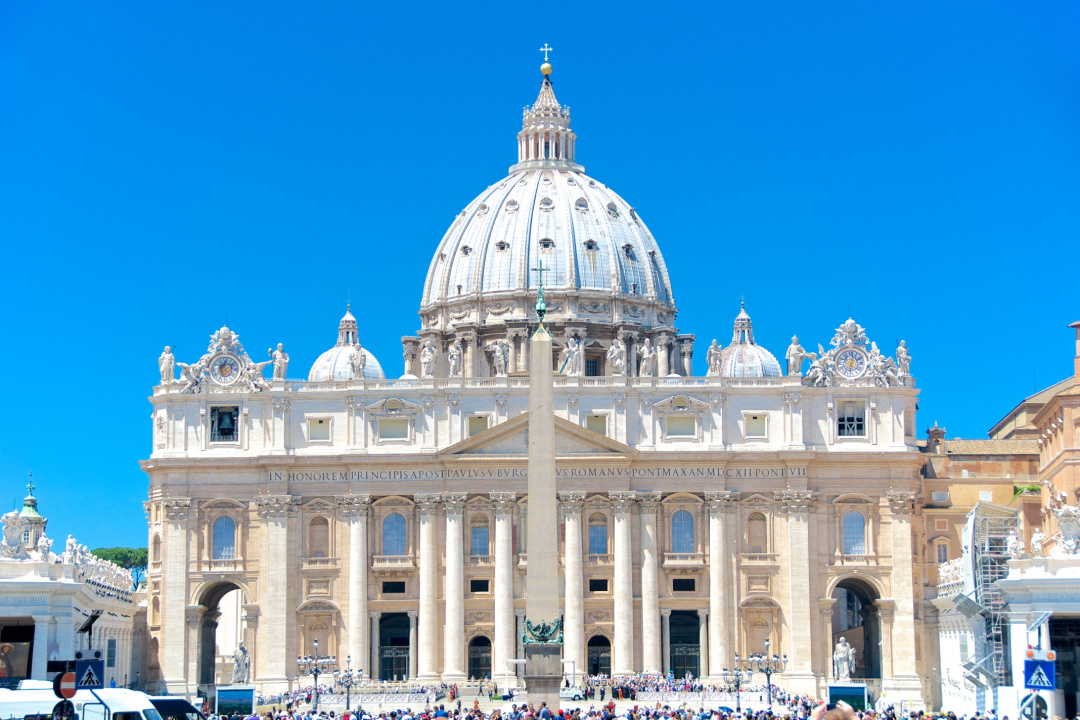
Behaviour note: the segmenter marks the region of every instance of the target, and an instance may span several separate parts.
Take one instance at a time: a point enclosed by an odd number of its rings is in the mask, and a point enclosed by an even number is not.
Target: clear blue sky
[[[157,377],[156,358],[168,342],[184,362],[196,359],[225,319],[256,356],[272,343],[284,342],[298,378],[333,340],[350,292],[363,343],[393,376],[402,373],[400,337],[417,331],[420,293],[430,257],[454,215],[514,162],[522,107],[537,97],[541,44],[552,44],[557,96],[572,108],[580,162],[637,208],[658,240],[670,270],[682,331],[698,335],[697,370],[711,337],[726,343],[743,293],[760,343],[781,356],[793,332],[809,347],[827,340],[850,312],[885,349],[906,338],[921,389],[920,429],[939,421],[953,436],[980,437],[1025,395],[1072,372],[1072,321],[1080,320],[1074,272],[1080,251],[1080,123],[1079,2],[773,2],[521,4],[294,2],[8,2],[0,3],[0,302],[0,362],[5,390],[0,423],[0,499],[18,500],[31,469],[53,537],[72,533],[91,546],[147,543],[142,507],[148,481],[136,463],[152,449],[148,394]]]

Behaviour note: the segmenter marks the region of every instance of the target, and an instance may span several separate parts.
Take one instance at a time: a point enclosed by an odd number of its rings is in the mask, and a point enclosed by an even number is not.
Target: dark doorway
[[[221,615],[219,608],[221,601],[230,593],[241,589],[232,582],[221,582],[207,589],[203,594],[201,604],[205,609],[202,615],[199,628],[198,673],[198,681],[203,690],[208,692],[216,683],[216,664],[217,636],[218,621]],[[252,658],[248,661],[254,664]]]
[[[1057,677],[1058,689],[1064,691],[1065,717],[1076,717],[1078,713],[1077,694],[1080,689],[1077,674],[1080,670],[1080,659],[1077,655],[1078,646],[1080,646],[1080,618],[1060,618],[1052,617],[1049,621],[1050,645],[1057,653]]]
[[[859,580],[843,580],[831,594],[838,601],[833,605],[832,636],[829,646],[829,677],[834,677],[832,653],[841,636],[856,650],[856,666],[852,678],[881,678],[881,659],[880,654],[881,632],[878,610],[874,604],[878,596],[871,586]]]
[[[391,681],[408,679],[409,670],[410,622],[406,613],[384,613],[380,621],[380,663],[378,679]]]
[[[689,673],[698,678],[700,665],[699,626],[700,619],[696,611],[672,611],[669,621],[670,670],[675,678],[685,678]]]
[[[609,640],[605,637],[601,635],[596,635],[589,639],[587,650],[588,656],[587,662],[588,668],[588,674],[593,675],[602,674],[610,676],[611,670],[611,648]]]
[[[484,636],[477,636],[470,641],[468,649],[468,677],[476,679],[491,679],[492,648],[490,640]]]

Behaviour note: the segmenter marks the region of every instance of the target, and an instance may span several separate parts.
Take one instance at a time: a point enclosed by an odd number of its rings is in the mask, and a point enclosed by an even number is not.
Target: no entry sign
[[[54,679],[53,688],[55,695],[62,699],[71,699],[75,694],[77,689],[76,684],[76,675],[72,672],[66,672],[57,675]]]

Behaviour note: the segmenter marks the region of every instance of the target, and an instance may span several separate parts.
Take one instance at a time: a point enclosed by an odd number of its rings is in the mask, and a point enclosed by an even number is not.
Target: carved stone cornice
[[[516,505],[517,492],[491,492],[489,496],[493,505],[495,516],[512,515]]]
[[[814,511],[820,497],[820,493],[813,491],[774,491],[774,499],[777,505],[776,509],[779,514],[805,514]]]
[[[290,408],[291,404],[291,400],[287,397],[278,397],[273,399],[272,403],[274,413],[282,414]]]
[[[295,517],[300,504],[300,499],[289,495],[272,495],[256,498],[256,506],[259,517],[265,519],[275,519]]]
[[[442,494],[442,498],[447,516],[455,516],[460,517],[463,512],[464,506],[469,493],[459,492],[455,493],[451,492],[446,492]]]
[[[437,512],[440,501],[441,502],[442,496],[438,493],[416,493],[414,498],[420,517],[434,517]]]
[[[581,513],[582,509],[587,493],[582,491],[563,491],[558,494],[563,510],[566,515],[577,515]]]
[[[916,499],[916,493],[912,492],[890,492],[886,494],[889,505],[890,513],[898,515],[909,515],[913,513]]]
[[[609,493],[609,498],[611,499],[613,507],[615,513],[623,513],[630,514],[633,504],[636,499],[637,493],[630,491],[614,491]]]
[[[186,519],[191,505],[191,498],[167,498],[163,500],[163,506],[166,517],[169,521],[178,522]]]
[[[711,513],[716,514],[727,514],[734,513],[737,507],[736,504],[739,498],[739,493],[732,491],[707,491],[705,494],[706,503]]]
[[[366,517],[371,503],[371,497],[368,493],[367,494],[353,495],[336,496],[337,511],[340,518]]]
[[[637,493],[637,498],[640,505],[640,509],[643,514],[655,514],[658,506],[661,501],[662,491],[646,491]]]

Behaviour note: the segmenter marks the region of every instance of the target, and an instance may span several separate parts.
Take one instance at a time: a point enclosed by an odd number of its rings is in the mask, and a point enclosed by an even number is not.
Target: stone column
[[[438,558],[436,533],[437,509],[440,499],[439,494],[427,493],[413,496],[418,506],[419,526],[419,557],[418,561],[420,581],[419,596],[419,620],[418,681],[425,683],[430,682],[438,682],[439,676],[437,669],[438,647],[438,606],[437,602]]]
[[[294,586],[290,572],[290,554],[288,544],[288,520],[296,516],[299,500],[289,495],[272,495],[258,498],[256,503],[259,516],[266,525],[267,549],[264,563],[268,576],[266,604],[266,621],[259,626],[265,628],[266,640],[261,646],[268,651],[263,656],[264,677],[262,686],[272,692],[283,692],[289,688],[289,671],[288,660],[295,646],[290,640],[290,630],[294,625],[293,606],[289,601],[289,588]]]
[[[366,636],[367,624],[368,579],[367,521],[370,495],[350,495],[336,497],[339,517],[349,522],[350,543],[349,548],[349,578],[348,621],[349,655],[361,663],[366,654],[364,650],[370,646]],[[366,679],[370,678],[368,666],[362,676]]]
[[[659,599],[657,557],[659,544],[657,534],[657,509],[662,493],[658,491],[638,493],[641,518],[641,548],[642,554],[641,569],[643,671],[647,673],[655,673],[660,671],[662,666],[659,626]]]
[[[507,364],[507,370],[508,374],[518,371],[517,358],[517,353],[518,335],[515,333],[508,333],[509,353]]]
[[[188,684],[186,648],[188,627],[186,617],[187,594],[188,551],[187,525],[191,501],[187,498],[166,498],[163,503],[166,520],[164,537],[165,549],[162,572],[163,594],[161,606],[162,636],[162,647],[171,648],[170,652],[160,654],[161,666],[167,693],[188,695]],[[198,679],[191,677],[192,685],[196,683]]]
[[[414,610],[410,610],[406,612],[409,619],[410,626],[409,637],[409,653],[408,671],[410,680],[415,680],[417,675],[417,655],[418,651],[417,642],[417,623],[418,611]]]
[[[892,650],[894,690],[915,698],[921,687],[916,668],[914,609],[912,526],[911,519],[917,494],[910,492],[892,492],[887,494],[891,518],[891,531],[893,563],[892,578],[894,616],[892,623]],[[883,657],[885,646],[885,621],[886,609],[881,611],[882,619]]]
[[[380,624],[381,612],[372,610],[369,614],[370,620],[370,630],[369,634],[370,642],[370,678],[374,680],[380,680],[381,639]],[[411,655],[410,663],[414,662]]]
[[[671,609],[665,608],[661,610],[662,622],[662,670],[665,675],[670,671],[670,621]]]
[[[48,657],[48,645],[49,627],[52,620],[51,616],[40,616],[36,615],[32,617],[34,624],[33,649],[33,659],[30,677],[36,680],[45,680]],[[118,669],[121,669],[118,662]]]
[[[698,609],[699,623],[699,655],[700,661],[698,674],[700,678],[706,678],[710,676],[709,655],[708,651],[709,643],[709,637],[708,624],[709,610]]]
[[[442,493],[446,516],[445,576],[445,624],[443,641],[444,657],[442,678],[444,682],[460,682],[465,680],[464,597],[463,575],[464,571],[463,509],[468,493],[449,493]]]
[[[731,564],[727,546],[727,516],[734,513],[738,493],[730,491],[705,492],[709,513],[709,590],[710,604],[709,613],[712,620],[709,624],[709,667],[715,673],[734,662],[734,658],[729,643],[728,627],[736,622],[731,600],[732,583],[729,579],[729,571]]]
[[[822,669],[822,678],[827,681],[833,678],[832,657],[832,622],[833,608],[836,602],[836,598],[819,598],[818,605],[821,628],[821,642],[817,643],[820,647],[819,654],[817,661]]]
[[[669,361],[670,355],[669,337],[665,334],[658,334],[656,341],[657,363],[657,373],[658,377],[666,377],[670,371],[670,365]]]
[[[578,491],[565,491],[560,493],[565,525],[565,546],[564,565],[565,587],[564,636],[564,659],[574,660],[577,672],[585,672],[585,632],[584,623],[582,518],[581,511],[587,493]]]
[[[813,657],[810,573],[809,544],[809,513],[815,508],[819,496],[818,492],[800,491],[777,491],[773,493],[777,504],[777,512],[786,517],[788,548],[785,570],[788,576],[790,602],[787,612],[790,622],[789,646],[787,653],[789,660],[786,672],[791,688],[798,693],[812,694],[817,691],[816,680],[813,674]],[[780,656],[780,648],[773,651]]]
[[[634,637],[631,529],[631,512],[636,493],[632,492],[611,492],[609,495],[613,503],[615,525],[614,532],[614,644],[612,650],[612,665],[611,672],[613,677],[634,674],[633,656]]]
[[[494,623],[495,627],[492,657],[492,677],[506,670],[506,660],[514,657],[514,563],[512,537],[513,513],[515,508],[516,492],[493,492],[489,495],[494,505],[495,531]]]

